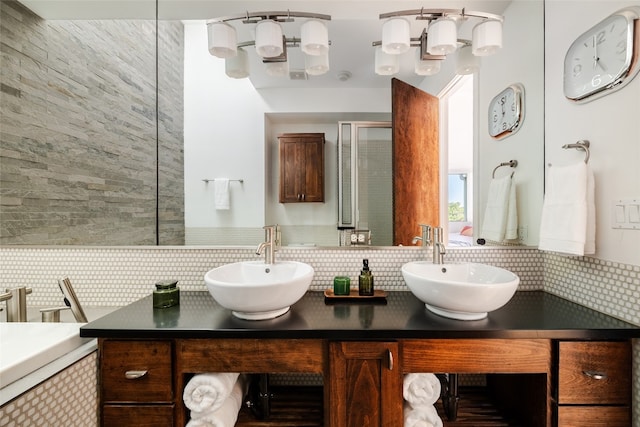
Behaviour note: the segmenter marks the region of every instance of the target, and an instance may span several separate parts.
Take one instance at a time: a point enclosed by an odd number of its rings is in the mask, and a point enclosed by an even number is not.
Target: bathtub
[[[28,316],[29,322],[0,322],[0,406],[27,390],[59,372],[97,349],[97,344],[95,339],[79,337],[79,330],[83,323],[64,322],[60,323],[39,323],[39,310],[29,310]],[[101,308],[97,310],[85,310],[89,319],[94,320],[116,308]]]

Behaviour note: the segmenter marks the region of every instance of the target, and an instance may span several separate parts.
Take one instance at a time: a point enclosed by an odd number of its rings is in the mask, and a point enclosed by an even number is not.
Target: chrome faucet
[[[446,253],[446,250],[443,241],[443,227],[433,227],[433,264],[443,264],[444,262],[443,258]]]
[[[65,278],[63,279],[59,279],[58,282],[59,287],[62,292],[64,297],[64,301],[65,305],[71,309],[73,315],[77,322],[83,323],[87,323],[88,320],[84,312],[77,296],[72,286],[69,278]]]
[[[27,322],[26,294],[27,295],[32,293],[32,288],[28,288],[23,286],[7,289],[6,292],[0,295],[0,301],[6,301],[7,309],[6,318],[7,322]]]
[[[258,246],[256,250],[256,255],[261,255],[264,249],[265,260],[265,264],[275,264],[275,252],[277,249],[277,234],[279,229],[278,225],[272,225],[270,226],[264,226],[265,234],[265,241]]]
[[[427,247],[431,245],[431,238],[432,228],[430,225],[422,224],[418,224],[421,228],[422,232],[421,231],[421,236],[415,236],[412,241],[414,245],[419,241],[421,241],[421,245]]]

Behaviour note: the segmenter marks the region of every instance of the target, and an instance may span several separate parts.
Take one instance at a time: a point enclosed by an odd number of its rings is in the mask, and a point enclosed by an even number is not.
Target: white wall
[[[264,225],[265,166],[264,161],[264,112],[267,106],[248,80],[226,79],[224,72],[224,61],[208,55],[206,25],[202,23],[185,25],[185,121],[184,135],[185,145],[185,227],[260,227]],[[243,184],[231,183],[231,209],[227,211],[218,211],[213,208],[213,183],[205,184],[202,179],[219,177],[244,180]]]
[[[596,187],[596,258],[636,265],[640,265],[640,230],[620,230],[611,228],[611,204],[614,199],[640,198],[640,76],[636,78],[622,90],[586,104],[574,104],[563,96],[563,66],[565,53],[575,38],[604,18],[619,9],[632,5],[640,6],[640,1],[587,1],[547,0],[545,17],[546,21],[546,35],[545,94],[546,162],[556,165],[569,164],[583,159],[583,153],[576,150],[563,150],[562,145],[587,138],[592,143],[590,164],[594,172]]]
[[[499,163],[517,159],[518,163],[514,176],[517,187],[518,213],[519,224],[527,228],[525,244],[536,245],[539,237],[539,227],[543,196],[544,132],[544,113],[543,109],[544,95],[544,77],[543,72],[544,54],[541,30],[543,15],[542,0],[515,0],[505,12],[505,19],[503,31],[503,48],[496,55],[482,58],[478,81],[479,103],[476,181],[479,186],[479,195],[476,201],[479,208],[475,215],[476,224],[481,225],[484,218],[484,209],[492,172]],[[523,83],[525,90],[525,119],[518,132],[502,140],[495,140],[489,136],[487,113],[490,100],[509,85],[516,82]],[[506,173],[504,168],[496,172],[496,176]],[[520,19],[509,19],[516,16]],[[523,15],[530,19],[522,19]]]

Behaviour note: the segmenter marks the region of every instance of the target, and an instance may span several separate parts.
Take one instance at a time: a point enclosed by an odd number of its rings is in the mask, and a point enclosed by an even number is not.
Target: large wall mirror
[[[481,59],[481,69],[471,77],[471,97],[460,98],[454,55],[443,62],[440,73],[422,78],[412,73],[412,58],[406,57],[397,78],[440,98],[441,168],[463,184],[466,209],[462,218],[477,230],[482,221],[493,169],[502,161],[519,160],[514,175],[518,190],[519,243],[535,246],[543,193],[543,36],[543,1],[381,2],[193,1],[130,2],[134,9],[100,8],[97,1],[68,0],[69,9],[47,8],[47,1],[27,0],[3,3],[3,16],[22,16],[0,23],[13,37],[2,40],[3,55],[8,58],[16,80],[3,81],[0,225],[2,244],[171,245],[254,245],[263,239],[262,225],[279,223],[291,244],[338,246],[338,122],[381,122],[391,120],[391,77],[374,75],[372,42],[381,39],[379,13],[425,7],[462,7],[505,15],[503,49],[496,55]],[[333,16],[327,24],[331,41],[330,72],[304,80],[269,76],[250,50],[250,78],[233,80],[225,75],[225,62],[208,54],[206,19],[253,11],[299,9]],[[320,132],[325,134],[325,203],[278,204],[277,135],[289,132]],[[517,82],[525,85],[526,118],[518,134],[496,141],[487,133],[487,111],[490,100],[507,86]],[[464,126],[471,145],[447,145],[456,132],[460,99],[468,99],[462,109],[472,111]],[[229,178],[230,209],[215,209],[215,179]],[[297,48],[289,49],[290,71],[304,67]],[[447,218],[448,199],[441,196],[442,219]],[[252,37],[248,27],[238,33],[239,42]],[[462,165],[458,154],[471,152]],[[446,178],[440,193],[449,192]]]

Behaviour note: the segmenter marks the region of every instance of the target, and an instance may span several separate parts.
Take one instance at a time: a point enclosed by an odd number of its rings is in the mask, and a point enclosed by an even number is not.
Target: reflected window
[[[468,182],[466,173],[459,174],[448,174],[448,218],[450,222],[467,222],[468,214],[467,208],[468,204]]]

